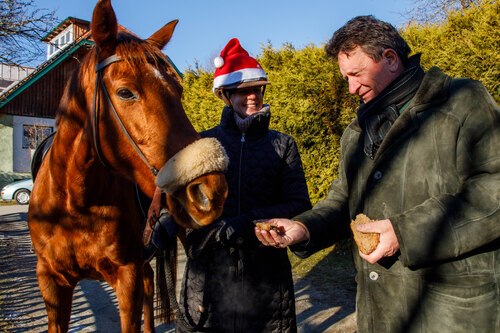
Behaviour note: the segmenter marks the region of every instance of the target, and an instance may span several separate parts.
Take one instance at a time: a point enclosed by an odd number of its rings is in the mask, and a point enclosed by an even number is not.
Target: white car
[[[1,191],[1,197],[3,201],[10,201],[15,200],[18,204],[23,205],[29,204],[30,196],[32,190],[33,184],[33,179],[25,179],[23,180],[15,181],[3,187]]]

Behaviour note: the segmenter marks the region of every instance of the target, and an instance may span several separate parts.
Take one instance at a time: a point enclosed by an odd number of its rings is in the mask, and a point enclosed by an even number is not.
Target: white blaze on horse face
[[[148,66],[150,67],[153,73],[153,76],[162,81],[166,81],[166,80],[163,74],[156,68],[150,64]]]

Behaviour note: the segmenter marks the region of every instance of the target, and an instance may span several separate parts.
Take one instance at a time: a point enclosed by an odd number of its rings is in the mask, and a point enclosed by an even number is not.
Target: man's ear
[[[386,65],[389,70],[390,71],[394,73],[400,71],[403,65],[401,60],[397,53],[392,49],[388,48],[383,51],[382,56],[382,61],[384,61]]]

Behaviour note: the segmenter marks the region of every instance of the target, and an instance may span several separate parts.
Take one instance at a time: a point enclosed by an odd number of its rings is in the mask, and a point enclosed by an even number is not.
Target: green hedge
[[[440,24],[426,25],[418,25],[411,22],[401,33],[416,53],[422,53],[422,66],[427,69],[432,66],[437,66],[450,76],[471,78],[482,82],[498,103],[500,102],[500,2],[483,0],[476,4],[472,4],[470,8],[464,11],[455,11],[449,13],[446,21]]]
[[[357,99],[348,94],[346,83],[342,78],[335,63],[326,57],[322,46],[310,45],[298,50],[288,43],[277,49],[270,44],[266,44],[258,58],[272,83],[266,90],[265,102],[271,104],[272,120],[271,128],[290,134],[296,139],[301,153],[312,202],[315,203],[325,196],[332,180],[336,177],[336,172],[339,160],[339,141],[344,129],[355,116]],[[450,12],[446,21],[438,25],[428,25],[422,26],[410,23],[401,31],[415,53],[422,53],[422,63],[425,69],[434,64],[451,76],[473,78],[483,82],[495,99],[500,102],[499,80],[500,76],[500,40],[499,5],[497,1],[485,1],[462,12]],[[204,130],[219,124],[223,102],[216,98],[212,92],[213,72],[198,68],[184,72],[184,88],[183,103],[187,113],[197,130]]]

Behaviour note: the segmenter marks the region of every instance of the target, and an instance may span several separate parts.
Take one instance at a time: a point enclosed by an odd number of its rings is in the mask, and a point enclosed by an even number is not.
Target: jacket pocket
[[[495,283],[491,282],[479,283],[473,286],[465,284],[457,285],[430,282],[424,285],[422,292],[421,310],[419,313],[421,326],[418,332],[434,332],[438,333],[447,332],[454,332],[458,333],[465,332],[498,332],[498,310],[500,301],[498,291]]]

